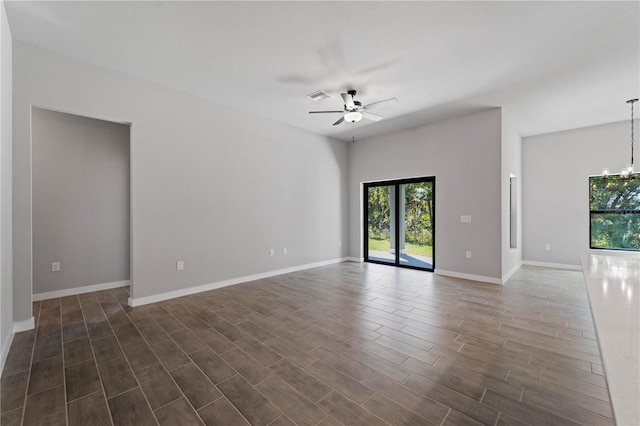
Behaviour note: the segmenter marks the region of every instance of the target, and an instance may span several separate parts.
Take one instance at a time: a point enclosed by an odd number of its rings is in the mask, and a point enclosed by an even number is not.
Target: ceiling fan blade
[[[364,109],[370,110],[384,105],[396,103],[398,102],[398,98],[392,98],[388,99],[372,103],[364,106]]]
[[[342,117],[334,123],[333,124],[334,126],[339,124],[343,122],[344,121],[344,117]]]
[[[363,118],[365,118],[374,121],[379,121],[383,119],[383,117],[378,115],[362,111]]]
[[[350,110],[354,108],[355,108],[355,106],[352,95],[348,93],[341,93],[341,95],[344,101],[345,105],[346,108]]]
[[[309,111],[309,114],[328,113],[342,113],[345,111]]]

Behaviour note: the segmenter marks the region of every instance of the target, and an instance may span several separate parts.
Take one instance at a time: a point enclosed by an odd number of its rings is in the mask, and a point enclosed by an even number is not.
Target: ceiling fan
[[[363,118],[375,121],[379,121],[383,118],[382,116],[370,113],[369,110],[385,105],[398,102],[397,97],[371,103],[363,106],[360,101],[355,101],[356,90],[350,90],[345,93],[340,93],[344,101],[344,109],[340,111],[309,111],[310,114],[331,113],[338,113],[345,114],[332,125],[337,125],[345,121],[354,123],[359,121]]]

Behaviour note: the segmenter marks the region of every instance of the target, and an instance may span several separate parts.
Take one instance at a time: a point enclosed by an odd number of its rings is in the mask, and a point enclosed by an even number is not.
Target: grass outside
[[[406,253],[410,255],[416,255],[421,256],[432,257],[432,246],[426,245],[419,245],[406,242],[405,245]],[[388,252],[390,251],[390,240],[386,239],[378,239],[370,238],[368,241],[368,250]]]

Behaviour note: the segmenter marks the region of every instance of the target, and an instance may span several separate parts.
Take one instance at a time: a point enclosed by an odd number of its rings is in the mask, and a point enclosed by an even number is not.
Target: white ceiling
[[[313,132],[348,140],[383,134],[489,107],[502,106],[516,130],[526,136],[629,119],[627,100],[640,94],[640,2],[483,2],[73,2],[6,2],[6,7],[14,39],[67,55]],[[357,98],[364,104],[396,96],[400,102],[374,111],[386,117],[380,122],[366,121],[331,126],[341,115],[308,115],[309,110],[343,108],[339,93],[351,87],[359,90]],[[306,95],[321,88],[335,96],[317,103],[307,99]]]

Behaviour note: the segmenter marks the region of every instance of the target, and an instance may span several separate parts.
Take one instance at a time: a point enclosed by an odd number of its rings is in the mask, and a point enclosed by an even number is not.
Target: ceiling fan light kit
[[[371,103],[363,106],[361,102],[354,100],[356,94],[356,90],[350,90],[345,93],[341,93],[344,102],[343,111],[309,111],[309,114],[330,113],[340,113],[344,115],[332,125],[338,125],[345,121],[353,123],[359,122],[363,118],[374,121],[379,121],[384,117],[368,112],[370,110],[391,103],[397,103],[397,97]],[[313,94],[308,95],[310,98],[318,92],[314,92]]]
[[[359,121],[363,118],[363,114],[360,112],[354,111],[356,112],[350,112],[345,114],[344,117],[345,120],[354,123]]]

